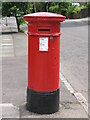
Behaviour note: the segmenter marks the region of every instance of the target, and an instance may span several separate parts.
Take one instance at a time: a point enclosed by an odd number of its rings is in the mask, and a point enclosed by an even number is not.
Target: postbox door
[[[60,45],[60,33],[59,31],[56,35],[57,31],[55,31],[52,33],[53,28],[48,27],[44,26],[45,27],[39,27],[37,28],[38,32],[35,32],[35,35],[33,31],[30,32],[33,32],[29,35],[28,44],[28,66],[29,64],[28,71],[28,87],[33,90],[39,91],[53,91],[58,89],[59,87],[59,67]]]

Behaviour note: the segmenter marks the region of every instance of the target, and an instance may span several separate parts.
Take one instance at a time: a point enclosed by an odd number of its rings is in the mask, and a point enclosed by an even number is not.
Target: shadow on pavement
[[[1,32],[0,34],[10,34],[19,33],[15,31],[16,32],[12,31],[14,32]]]

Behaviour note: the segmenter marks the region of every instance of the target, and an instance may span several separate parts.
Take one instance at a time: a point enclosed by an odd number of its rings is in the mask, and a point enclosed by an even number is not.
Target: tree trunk
[[[20,31],[20,27],[18,19],[19,18],[15,15],[17,25],[18,31],[19,33]]]
[[[33,13],[36,13],[36,9],[35,2],[33,2]]]

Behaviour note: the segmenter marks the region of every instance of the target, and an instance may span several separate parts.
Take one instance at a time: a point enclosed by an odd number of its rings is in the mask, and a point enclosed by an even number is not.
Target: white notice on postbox
[[[48,37],[39,37],[39,51],[48,51]]]

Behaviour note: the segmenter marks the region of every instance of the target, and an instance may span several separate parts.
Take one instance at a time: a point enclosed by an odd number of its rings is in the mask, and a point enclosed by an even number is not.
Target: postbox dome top
[[[36,13],[35,13],[24,15],[24,20],[28,21],[29,22],[34,21],[32,22],[37,21],[52,21],[63,22],[65,20],[65,16],[58,14],[46,12],[38,12]]]

